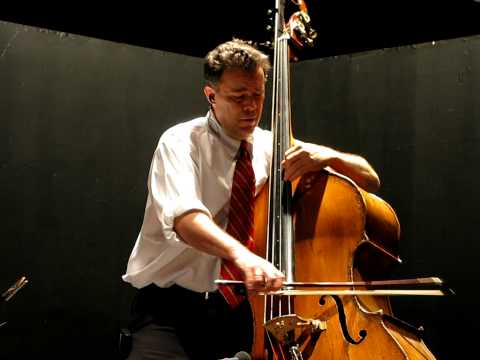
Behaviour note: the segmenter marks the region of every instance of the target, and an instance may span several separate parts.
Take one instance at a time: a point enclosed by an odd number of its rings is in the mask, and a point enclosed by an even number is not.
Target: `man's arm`
[[[380,186],[380,181],[378,175],[369,163],[362,157],[357,155],[341,152],[325,146],[318,145],[296,141],[296,144],[286,151],[283,164],[285,172],[284,178],[291,181],[303,175],[308,172],[321,170],[322,168],[329,167],[338,172],[350,178],[358,185],[367,191],[374,192],[378,190]]]
[[[258,290],[266,288],[270,290],[277,290],[281,288],[283,281],[284,275],[269,262],[251,252],[243,245],[220,228],[205,213],[198,211],[193,211],[183,214],[175,219],[174,228],[181,239],[191,246],[201,251],[232,261],[243,273],[246,287],[250,290]]]

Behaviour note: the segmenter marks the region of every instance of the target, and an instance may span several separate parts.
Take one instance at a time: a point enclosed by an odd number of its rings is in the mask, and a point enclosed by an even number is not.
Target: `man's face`
[[[212,104],[212,106],[215,116],[225,131],[229,136],[238,140],[242,140],[246,139],[252,134],[260,119],[262,113],[265,96],[265,81],[263,69],[259,67],[254,73],[250,73],[236,69],[225,70],[219,82],[216,86],[205,86],[204,90],[205,94]]]

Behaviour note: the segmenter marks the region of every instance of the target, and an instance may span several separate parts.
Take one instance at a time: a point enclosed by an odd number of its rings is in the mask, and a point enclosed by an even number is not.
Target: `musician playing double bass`
[[[236,39],[219,45],[206,56],[204,66],[205,85],[203,90],[211,108],[205,116],[181,123],[169,129],[161,136],[152,160],[148,181],[148,195],[143,224],[129,260],[124,280],[138,289],[133,306],[133,347],[128,359],[212,359],[231,358],[240,351],[250,352],[252,344],[252,315],[249,303],[243,293],[227,294],[218,290],[214,280],[222,277],[225,262],[244,280],[248,292],[279,290],[282,286],[284,275],[269,262],[253,253],[250,245],[239,239],[242,229],[229,229],[229,222],[235,222],[239,228],[251,221],[244,205],[237,206],[236,220],[230,220],[234,207],[243,201],[233,194],[233,187],[246,189],[249,180],[257,194],[268,179],[272,148],[272,133],[257,126],[261,117],[265,98],[265,84],[270,67],[269,57],[244,41]],[[286,152],[283,164],[284,179],[291,181],[306,173],[327,167],[350,178],[359,186],[372,193],[379,188],[379,179],[375,171],[364,158],[318,145],[295,141],[295,145]],[[244,159],[252,165],[254,175],[239,175],[241,185],[237,185],[236,164]]]

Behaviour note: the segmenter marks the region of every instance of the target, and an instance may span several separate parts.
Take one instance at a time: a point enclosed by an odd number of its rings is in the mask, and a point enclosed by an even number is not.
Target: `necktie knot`
[[[250,154],[248,148],[248,143],[246,140],[242,140],[240,144],[240,147],[238,153],[238,159],[250,158]]]

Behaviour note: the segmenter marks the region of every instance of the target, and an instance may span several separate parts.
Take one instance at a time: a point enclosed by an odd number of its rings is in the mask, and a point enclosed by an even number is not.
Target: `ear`
[[[211,105],[215,103],[215,91],[211,86],[207,85],[205,86],[204,87],[204,93],[207,99],[207,100]]]

